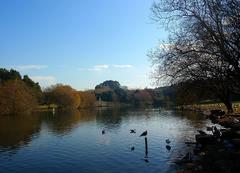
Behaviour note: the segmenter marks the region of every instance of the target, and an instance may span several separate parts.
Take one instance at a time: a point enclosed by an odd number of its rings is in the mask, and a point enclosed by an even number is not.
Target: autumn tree
[[[79,93],[80,99],[80,103],[79,107],[80,109],[83,108],[88,108],[93,107],[95,106],[96,98],[94,92],[88,91],[80,91]]]
[[[80,104],[80,98],[78,92],[70,86],[68,85],[56,84],[58,85],[54,85],[48,88],[44,91],[45,99],[47,104],[53,103],[57,105],[61,108],[78,108]]]
[[[38,102],[41,102],[42,100],[42,94],[41,87],[40,87],[39,83],[35,82],[29,77],[27,76],[29,75],[25,75],[22,77],[20,73],[17,71],[13,69],[8,70],[3,68],[0,68],[0,84],[5,82],[9,80],[20,80],[24,82],[32,91],[34,93],[38,100]]]
[[[147,106],[152,105],[153,101],[153,99],[149,92],[146,90],[136,90],[133,94],[133,101],[135,106]]]
[[[17,80],[9,80],[0,85],[0,113],[3,114],[17,114],[21,113],[30,112],[37,106],[37,100],[33,92],[25,83],[20,80],[16,79]]]
[[[34,82],[28,75],[24,75],[22,79],[22,80],[28,87],[32,89],[36,97],[37,98],[39,103],[43,102],[43,96],[41,88],[38,82]]]
[[[174,84],[182,82],[198,80],[207,81],[211,89],[226,106],[229,112],[232,112],[231,98],[233,93],[240,91],[240,22],[240,16],[239,12],[240,8],[240,1],[230,0],[213,0],[209,1],[205,0],[162,0],[154,3],[152,8],[154,20],[162,24],[170,30],[170,37],[168,43],[163,45],[158,49],[150,54],[156,71],[156,78],[159,80],[168,80]]]

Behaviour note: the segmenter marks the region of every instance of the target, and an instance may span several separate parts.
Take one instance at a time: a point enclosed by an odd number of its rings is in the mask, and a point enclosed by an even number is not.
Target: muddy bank
[[[185,157],[179,161],[178,161],[182,168],[177,173],[189,173],[193,172],[202,173],[216,173],[214,172],[223,173],[234,173],[240,171],[240,114],[225,114],[223,111],[217,110],[213,111],[205,115],[217,126],[207,127],[205,131],[200,130],[196,132],[195,139],[196,141],[185,143],[188,145],[194,145],[194,148],[192,152],[186,153]]]

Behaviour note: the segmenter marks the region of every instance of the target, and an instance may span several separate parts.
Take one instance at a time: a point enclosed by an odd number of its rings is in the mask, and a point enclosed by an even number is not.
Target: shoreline
[[[233,172],[238,172],[240,169],[240,115],[239,113],[219,115],[217,112],[208,114],[205,110],[201,110],[197,109],[193,111],[202,112],[206,117],[210,119],[214,125],[213,127],[206,127],[206,131],[200,131],[199,129],[199,134],[195,134],[195,142],[193,142],[194,148],[191,153],[187,153],[184,159],[180,164],[181,168],[177,173],[207,173],[218,172],[223,173],[228,172],[232,173]],[[220,126],[218,129],[216,125]]]

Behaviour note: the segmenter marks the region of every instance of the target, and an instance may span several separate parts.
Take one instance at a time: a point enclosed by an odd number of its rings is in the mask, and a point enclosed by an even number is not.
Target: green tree
[[[118,81],[107,80],[100,84],[95,87],[95,91],[97,99],[100,98],[104,101],[113,102],[127,102],[127,94],[126,90],[123,89]]]
[[[16,79],[21,80],[21,76],[19,72],[15,70],[11,69],[12,70],[3,69],[5,68],[0,68],[0,83],[2,83],[8,80],[14,80]]]

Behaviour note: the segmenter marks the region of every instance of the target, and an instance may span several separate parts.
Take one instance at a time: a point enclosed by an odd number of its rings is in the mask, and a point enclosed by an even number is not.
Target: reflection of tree
[[[79,111],[79,110],[74,109],[72,110],[67,110],[59,112],[58,112],[54,115],[50,113],[46,114],[45,112],[45,116],[43,116],[45,122],[50,130],[55,133],[59,134],[63,134],[71,132],[73,128],[81,122],[93,121],[91,120],[95,119],[95,117],[96,113],[94,109],[84,109]]]
[[[97,125],[102,126],[100,127],[105,128],[111,130],[119,129],[121,124],[122,118],[126,113],[127,115],[127,110],[118,108],[108,108],[104,109],[102,108],[97,110],[97,115],[96,117]]]
[[[184,112],[180,111],[182,112],[175,112],[176,117],[177,116],[181,116],[191,122],[190,125],[194,127],[195,128],[201,128],[205,127],[206,123],[207,122],[203,120],[206,120],[206,118],[198,112],[192,111],[182,111]]]
[[[20,115],[18,116],[5,116],[1,117],[0,122],[0,149],[11,149],[18,148],[29,143],[30,142],[32,137],[39,133],[41,123],[39,117],[40,116],[28,116]]]

